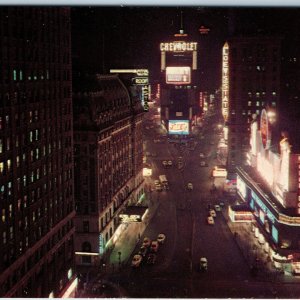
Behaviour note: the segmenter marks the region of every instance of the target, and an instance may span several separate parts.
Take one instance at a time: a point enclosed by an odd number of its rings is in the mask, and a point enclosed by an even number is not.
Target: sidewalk
[[[109,269],[106,270],[106,273],[115,271],[120,268],[126,264],[131,256],[137,244],[143,236],[144,232],[155,213],[160,203],[159,200],[159,192],[153,191],[151,197],[149,192],[146,195],[146,203],[148,207],[148,212],[145,218],[145,220],[140,223],[128,223],[126,229],[122,233],[116,242],[113,249],[110,254],[107,260],[107,264],[109,265]]]
[[[277,269],[275,267],[273,263],[268,255],[264,250],[262,245],[258,241],[254,234],[251,230],[251,223],[237,223],[233,222],[228,218],[227,207],[222,209],[222,214],[226,221],[235,241],[240,249],[244,258],[249,266],[250,270],[254,269],[253,275],[257,278],[259,278],[263,281],[268,281],[280,283],[300,283],[300,278],[287,274],[285,274]]]

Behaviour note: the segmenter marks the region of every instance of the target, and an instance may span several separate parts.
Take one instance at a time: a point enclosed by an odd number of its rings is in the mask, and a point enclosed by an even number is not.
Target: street
[[[300,289],[295,286],[298,281],[283,283],[276,277],[262,269],[253,275],[250,268],[252,261],[250,256],[248,261],[246,255],[253,255],[252,251],[243,249],[246,247],[240,236],[236,236],[233,231],[243,234],[244,227],[230,224],[227,215],[227,205],[234,203],[236,199],[223,196],[221,188],[222,180],[212,180],[211,175],[212,168],[219,163],[216,153],[217,138],[217,132],[210,130],[218,119],[210,118],[202,130],[205,136],[203,140],[195,139],[197,143],[195,147],[168,142],[167,138],[161,128],[157,123],[151,128],[145,129],[145,141],[147,156],[147,163],[151,163],[152,171],[152,177],[146,179],[147,185],[152,186],[152,191],[148,187],[147,200],[155,209],[153,216],[138,242],[133,246],[131,255],[123,268],[107,277],[111,282],[116,283],[124,289],[128,297],[149,298],[241,298],[245,297],[264,298],[297,298]],[[134,254],[138,253],[145,236],[155,241],[159,233],[164,233],[167,241],[159,247],[155,264],[150,266],[144,263],[137,268],[131,268],[131,260]],[[212,206],[224,201],[224,207],[217,214],[214,225],[207,225],[208,206]],[[170,189],[159,192],[154,189],[154,181],[162,174],[167,176]],[[200,257],[206,257],[208,261],[208,271],[199,272],[199,265]],[[199,153],[206,155],[204,159],[208,166],[200,166]],[[172,166],[164,167],[162,160],[172,160]],[[183,162],[183,168],[178,168],[179,156]],[[193,183],[193,190],[187,190],[187,183]],[[211,190],[214,183],[217,190]]]

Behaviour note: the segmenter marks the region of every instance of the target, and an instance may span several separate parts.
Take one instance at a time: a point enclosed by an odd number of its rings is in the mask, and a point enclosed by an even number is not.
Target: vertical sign
[[[148,104],[149,96],[149,90],[148,85],[144,85],[143,87],[142,85],[142,102],[144,106],[144,111],[149,111],[149,102]]]
[[[100,233],[99,238],[99,253],[101,256],[104,252],[104,250],[105,244],[104,246],[104,241],[102,233]]]
[[[229,46],[227,42],[223,45],[223,50],[222,55],[223,53],[222,62],[222,114],[225,121],[227,121],[228,117],[229,96],[229,63],[228,65],[229,59]]]

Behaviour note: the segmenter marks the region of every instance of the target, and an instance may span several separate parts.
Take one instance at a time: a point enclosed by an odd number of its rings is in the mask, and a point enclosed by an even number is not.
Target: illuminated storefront
[[[282,138],[277,141],[278,147],[274,145],[275,141],[272,139],[275,132],[269,119],[267,111],[263,111],[262,111],[259,125],[255,117],[251,127],[251,149],[249,153],[249,158],[250,166],[237,167],[237,193],[243,202],[249,205],[255,220],[255,228],[254,233],[260,243],[271,258],[276,266],[283,269],[287,272],[298,273],[298,267],[300,259],[299,242],[300,227],[299,202],[299,155],[291,152],[291,146],[286,132],[282,132]],[[293,256],[293,260],[287,258]],[[279,149],[278,153],[274,149]]]

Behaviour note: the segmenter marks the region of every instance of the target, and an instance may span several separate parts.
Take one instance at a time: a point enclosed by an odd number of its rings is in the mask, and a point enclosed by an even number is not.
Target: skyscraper
[[[270,107],[277,108],[280,97],[280,66],[281,38],[265,37],[232,37],[223,45],[222,88],[222,113],[228,129],[228,137],[226,137],[228,142],[228,170],[233,173],[236,166],[243,164],[246,160],[246,153],[249,149],[250,124],[252,120],[252,115],[255,114],[259,115],[262,109],[266,107]]]
[[[75,213],[73,203],[72,124],[70,30],[70,13],[68,8],[0,7],[0,38],[1,42],[0,57],[0,148],[0,209],[1,213],[0,228],[0,297],[60,297],[68,295],[76,283],[74,265],[73,237],[74,233],[73,218]]]

